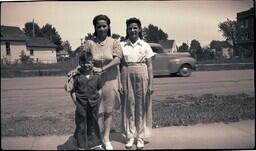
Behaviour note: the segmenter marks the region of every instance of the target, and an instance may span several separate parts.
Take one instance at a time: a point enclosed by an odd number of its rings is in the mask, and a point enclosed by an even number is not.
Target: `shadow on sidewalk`
[[[111,130],[110,137],[112,141],[115,141],[121,143],[125,145],[127,140],[120,132],[117,132],[113,130],[112,132]],[[149,144],[150,143],[148,138],[145,138],[144,141],[145,144]]]
[[[64,144],[57,145],[57,150],[75,150],[79,149],[77,147],[77,141],[73,136],[69,136],[69,137]],[[110,137],[112,141],[121,142],[119,143],[125,144],[126,142],[126,138],[123,136],[122,135],[120,132],[113,132],[113,130],[110,134]]]
[[[119,132],[113,132],[113,130],[110,134],[110,137],[112,141],[120,142],[121,143],[125,144],[126,142],[126,138]]]
[[[57,150],[77,150],[78,149],[76,144],[77,144],[76,140],[77,141],[73,136],[70,136],[67,141],[63,144],[61,144],[57,146]]]

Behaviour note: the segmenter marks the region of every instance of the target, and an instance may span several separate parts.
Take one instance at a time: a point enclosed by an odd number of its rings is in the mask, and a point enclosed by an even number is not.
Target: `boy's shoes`
[[[103,150],[105,149],[101,146],[103,145],[99,145],[95,146],[89,149],[92,150]]]
[[[134,143],[134,138],[129,138],[129,139],[125,145],[125,148],[130,149],[131,149]]]
[[[137,149],[140,150],[144,148],[144,143],[143,139],[139,138],[137,140]]]
[[[105,142],[104,145],[106,150],[113,150],[113,146],[112,146],[111,142]]]

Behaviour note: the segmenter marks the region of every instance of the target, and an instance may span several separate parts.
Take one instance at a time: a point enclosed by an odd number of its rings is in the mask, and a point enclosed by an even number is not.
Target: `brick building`
[[[242,12],[238,12],[237,15],[238,31],[239,29],[237,41],[238,49],[240,54],[235,54],[244,57],[253,57],[254,53],[254,15],[255,11],[254,8],[252,8],[250,9]]]

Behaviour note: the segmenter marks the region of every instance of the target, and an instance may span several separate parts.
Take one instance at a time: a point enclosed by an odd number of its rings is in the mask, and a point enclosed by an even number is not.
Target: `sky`
[[[94,33],[94,28],[92,21],[96,15],[103,14],[107,15],[111,21],[111,32],[124,36],[125,36],[126,27],[125,20],[131,17],[136,17],[140,19],[143,27],[148,27],[149,24],[156,26],[168,34],[168,39],[174,39],[179,47],[184,42],[190,45],[190,42],[194,39],[198,40],[201,44],[201,46],[207,46],[213,40],[225,40],[218,28],[218,24],[227,20],[227,19],[236,20],[236,13],[250,9],[254,5],[253,0],[181,0],[178,1],[85,1],[77,1],[73,2],[69,1],[61,1],[63,2],[53,1],[25,2],[3,2],[1,5],[1,25],[20,27],[20,30],[24,28],[26,22],[30,22],[33,20],[41,27],[48,23],[55,27],[62,39],[62,41],[68,40],[70,43],[73,50],[80,46],[81,38],[84,38],[87,33]]]

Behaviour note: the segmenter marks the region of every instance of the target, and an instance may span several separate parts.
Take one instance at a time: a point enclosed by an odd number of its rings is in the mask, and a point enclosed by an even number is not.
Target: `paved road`
[[[48,116],[70,112],[72,109],[73,104],[68,93],[66,93],[63,87],[66,77],[62,76],[50,76],[46,77],[13,78],[1,79],[1,117],[10,116],[37,116],[44,115]],[[154,89],[153,100],[160,100],[177,95],[184,95],[189,94],[198,95],[207,93],[222,94],[226,94],[245,93],[254,94],[254,70],[231,70],[229,71],[218,71],[198,72],[194,72],[191,77],[163,77],[154,79],[153,88]]]
[[[155,93],[153,94],[153,98],[157,99],[161,98],[162,99],[171,96],[175,95],[194,94],[196,95],[208,93],[220,94],[235,93],[254,93],[254,70],[231,70],[227,71],[215,71],[193,72],[192,77],[160,77],[154,78],[153,88]],[[49,76],[45,77],[39,77],[17,78],[11,78],[1,79],[1,100],[9,99],[13,98],[26,97],[29,99],[35,97],[54,96],[52,97],[67,95],[64,90],[63,87],[66,77],[62,76]]]
[[[254,94],[254,70],[232,70],[228,71],[211,71],[197,72],[193,72],[191,77],[175,77],[167,78],[169,77],[159,78],[154,78],[154,84],[153,88],[155,92],[152,98],[159,99],[163,99],[169,96],[180,95],[191,94],[195,95],[199,95],[207,93],[218,94],[223,95],[221,94],[226,94],[245,93]]]

